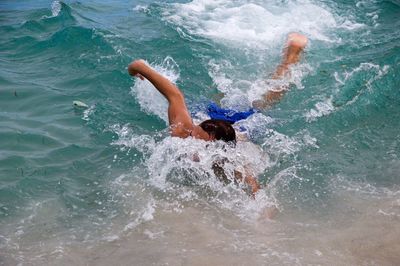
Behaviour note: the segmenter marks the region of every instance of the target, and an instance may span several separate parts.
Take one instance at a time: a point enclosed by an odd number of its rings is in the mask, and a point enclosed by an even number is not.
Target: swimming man
[[[204,121],[198,125],[194,124],[190,114],[186,106],[184,95],[178,87],[152,68],[143,60],[134,60],[128,67],[129,74],[136,77],[149,80],[154,86],[168,101],[168,113],[170,132],[171,136],[186,138],[190,137],[207,141],[221,140],[227,142],[236,143],[236,134],[232,124],[238,119],[230,117],[226,117],[226,112],[221,108],[217,106],[212,106],[212,111],[211,118],[215,115],[218,119],[211,119]],[[297,63],[300,59],[301,54],[307,43],[307,37],[298,33],[291,33],[288,37],[281,64],[277,68],[272,76],[273,79],[282,79],[289,74],[289,69],[291,65]],[[252,106],[257,110],[266,109],[281,99],[288,88],[284,87],[273,89],[268,91],[263,94],[261,99],[252,102]],[[259,185],[255,177],[250,174],[245,173],[243,174],[235,172],[235,178],[248,184],[252,191],[253,196],[259,189]],[[254,113],[252,108],[249,112],[238,112],[239,119],[239,120]]]

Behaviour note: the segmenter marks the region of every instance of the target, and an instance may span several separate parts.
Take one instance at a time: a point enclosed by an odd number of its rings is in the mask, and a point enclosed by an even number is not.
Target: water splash
[[[270,1],[240,1],[240,3],[223,0],[214,1],[206,0],[195,0],[188,3],[180,4],[174,4],[165,10],[163,15],[167,21],[184,28],[192,34],[206,37],[218,41],[227,42],[234,45],[241,45],[264,48],[271,46],[272,43],[281,42],[287,34],[293,31],[298,31],[303,33],[313,39],[329,42],[336,41],[333,37],[330,37],[327,31],[341,26],[333,14],[327,8],[315,4],[310,1],[286,1],[283,3],[278,3]],[[353,23],[347,22],[348,29]]]

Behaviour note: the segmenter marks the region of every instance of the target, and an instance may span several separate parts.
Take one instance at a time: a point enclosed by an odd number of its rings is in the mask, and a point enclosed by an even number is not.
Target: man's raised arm
[[[171,135],[184,138],[188,137],[193,129],[193,123],[186,106],[184,96],[177,86],[175,85],[166,78],[152,68],[143,60],[136,60],[131,63],[128,67],[128,71],[130,75],[138,77],[143,80],[145,78],[150,81],[161,94],[167,99],[169,104],[168,111],[169,122],[171,130]]]

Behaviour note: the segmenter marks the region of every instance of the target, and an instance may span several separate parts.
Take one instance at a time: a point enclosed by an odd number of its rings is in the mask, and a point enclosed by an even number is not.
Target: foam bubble
[[[335,110],[334,105],[333,107],[332,96],[324,101],[319,102],[315,104],[315,107],[307,112],[306,111],[305,117],[307,122],[311,122],[317,120],[317,118],[328,115],[331,113]]]
[[[95,105],[91,105],[91,106],[83,111],[83,114],[82,119],[86,121],[89,121],[90,120],[90,116],[94,113],[95,109]]]
[[[148,6],[144,5],[137,5],[133,8],[132,9],[133,11],[137,11],[144,12],[148,10]]]
[[[62,3],[59,1],[53,1],[51,4],[51,9],[52,15],[46,15],[42,16],[42,19],[46,19],[56,17],[59,15],[62,9]]]
[[[52,13],[52,17],[54,17],[58,16],[62,8],[62,5],[60,1],[53,1],[51,5]]]

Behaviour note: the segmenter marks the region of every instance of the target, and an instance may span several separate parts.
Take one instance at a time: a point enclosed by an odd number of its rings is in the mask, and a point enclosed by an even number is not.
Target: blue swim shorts
[[[257,113],[257,110],[250,108],[249,110],[240,112],[241,111],[234,111],[236,110],[222,108],[215,103],[214,102],[210,102],[207,107],[207,113],[210,117],[212,119],[222,120],[230,123],[233,124],[241,120],[247,119],[249,117],[255,113]]]

